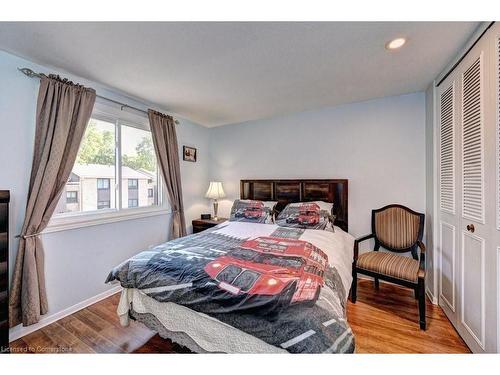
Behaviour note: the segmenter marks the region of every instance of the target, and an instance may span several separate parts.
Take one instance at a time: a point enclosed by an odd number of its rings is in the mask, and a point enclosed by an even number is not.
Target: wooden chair
[[[425,247],[422,241],[425,215],[414,211],[402,205],[392,204],[376,210],[372,210],[372,233],[355,240],[354,247],[354,257],[352,269],[353,281],[351,291],[351,302],[356,303],[357,283],[357,274],[360,273],[374,278],[375,286],[378,290],[380,279],[403,286],[414,289],[419,306],[420,326],[422,330],[426,330],[425,305]],[[371,238],[375,240],[374,250],[360,255],[358,253],[360,243]],[[411,252],[412,257],[394,254],[392,253],[405,253]],[[378,252],[381,246],[390,252]],[[417,253],[420,247],[420,259]]]

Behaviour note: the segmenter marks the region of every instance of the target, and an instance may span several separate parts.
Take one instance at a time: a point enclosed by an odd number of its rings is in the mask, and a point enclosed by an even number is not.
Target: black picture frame
[[[197,149],[193,147],[183,145],[183,160],[185,161],[192,162],[196,162],[197,160]]]

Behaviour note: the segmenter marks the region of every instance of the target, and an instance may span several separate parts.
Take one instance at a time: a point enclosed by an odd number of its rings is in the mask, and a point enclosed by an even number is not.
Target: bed
[[[198,353],[351,353],[355,350],[354,336],[346,320],[346,303],[352,279],[351,272],[354,238],[348,234],[347,180],[241,180],[240,198],[278,202],[276,209],[281,211],[288,203],[320,200],[334,204],[332,212],[336,218],[333,230],[320,230],[284,227],[273,224],[229,221],[203,232],[170,241],[142,252],[119,265],[110,272],[106,282],[119,281],[123,288],[117,312],[123,325],[127,325],[130,319],[136,319],[165,337]],[[276,256],[278,250],[288,256]],[[293,257],[289,254],[308,254]]]

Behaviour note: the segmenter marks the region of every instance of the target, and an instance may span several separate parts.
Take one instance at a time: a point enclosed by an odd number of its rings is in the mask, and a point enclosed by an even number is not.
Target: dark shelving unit
[[[10,195],[9,191],[0,190],[0,353],[4,353],[8,352],[9,340],[8,305],[8,272],[9,232],[9,207]]]

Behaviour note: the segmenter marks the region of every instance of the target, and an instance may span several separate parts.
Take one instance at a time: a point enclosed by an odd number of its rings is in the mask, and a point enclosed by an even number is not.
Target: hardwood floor
[[[413,296],[413,291],[388,284],[380,283],[380,288],[377,292],[370,280],[360,280],[358,287],[358,299],[356,304],[348,303],[348,318],[355,335],[357,353],[470,353],[468,349],[438,306],[427,303],[427,331],[420,331],[418,324],[418,314],[417,303]],[[40,352],[47,353],[188,353],[188,350],[168,340],[163,339],[140,323],[132,321],[129,327],[121,327],[115,310],[120,296],[116,294],[11,343],[12,353]]]
[[[418,304],[414,297],[413,290],[382,282],[378,291],[374,287],[372,280],[358,280],[357,304],[348,303],[347,314],[348,320],[355,335],[357,353],[470,353],[470,351],[453,327],[440,307],[432,304],[427,300],[426,308],[427,330],[423,331],[419,329]]]

